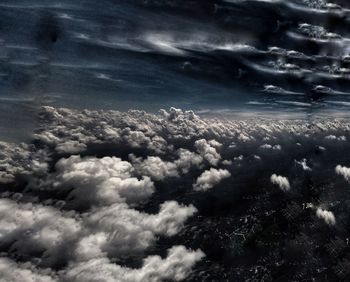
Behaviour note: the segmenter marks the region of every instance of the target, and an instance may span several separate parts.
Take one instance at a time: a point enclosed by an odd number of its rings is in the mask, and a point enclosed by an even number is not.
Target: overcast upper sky
[[[177,106],[199,110],[211,109],[282,110],[314,111],[321,108],[336,109],[348,107],[349,61],[346,57],[349,52],[349,12],[346,1],[338,1],[339,6],[327,6],[325,1],[290,0],[286,1],[235,1],[213,0],[207,1],[161,0],[141,1],[85,0],[72,2],[65,0],[11,1],[3,0],[1,4],[0,17],[0,79],[1,101],[8,104],[35,101],[40,103],[65,105],[76,107],[125,109],[130,108],[158,109],[162,107]]]

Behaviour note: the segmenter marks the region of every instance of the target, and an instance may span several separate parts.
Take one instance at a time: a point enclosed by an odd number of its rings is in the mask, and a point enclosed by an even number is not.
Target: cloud
[[[89,212],[79,215],[71,212],[63,213],[51,207],[45,207],[41,205],[25,204],[20,204],[14,201],[6,199],[0,199],[0,239],[3,244],[11,243],[11,250],[18,255],[35,256],[39,259],[39,264],[50,267],[67,262],[90,261],[88,260],[110,256],[120,258],[140,253],[155,243],[158,236],[172,236],[176,234],[183,228],[185,221],[195,213],[196,209],[191,205],[187,206],[181,205],[174,201],[163,202],[160,206],[159,214],[146,214],[131,208],[125,203],[108,206],[101,208],[96,207]],[[38,257],[38,253],[43,254]]]
[[[42,253],[42,256],[45,257],[46,263],[52,264],[61,260],[68,259],[68,255],[65,251],[67,246],[73,242],[76,236],[81,230],[82,226],[80,220],[67,214],[63,213],[52,207],[47,207],[30,203],[26,204],[21,204],[9,199],[0,199],[0,241],[4,244],[6,242],[11,245],[11,249],[19,254],[32,255],[36,253]]]
[[[214,140],[212,140],[208,141],[204,139],[200,139],[195,142],[195,146],[199,154],[205,159],[210,163],[208,164],[214,165],[212,166],[217,166],[221,158],[220,154],[217,152],[216,148],[218,143]],[[214,147],[213,145],[214,143]]]
[[[199,168],[203,166],[203,158],[199,155],[195,153],[185,149],[180,148],[176,153],[178,158],[172,162],[167,161],[163,161],[160,157],[150,156],[145,159],[139,158],[132,154],[129,155],[129,158],[135,168],[135,171],[140,175],[144,175],[149,176],[153,179],[158,181],[163,180],[169,177],[173,177],[178,178],[182,174],[187,174],[191,168],[195,167]]]
[[[82,158],[79,156],[72,156],[66,159],[62,159],[56,163],[56,169],[57,172],[52,181],[52,186],[56,189],[62,189],[74,187],[70,194],[78,203],[98,204],[102,205],[125,202],[130,203],[138,203],[147,200],[154,192],[154,185],[150,178],[146,176],[141,179],[132,176],[134,173],[134,168],[129,162],[123,161],[119,158],[113,157],[96,158],[90,157]]]
[[[170,281],[180,281],[185,279],[189,274],[193,265],[204,257],[203,252],[199,250],[195,251],[188,250],[182,246],[175,246],[168,250],[168,255],[164,260],[159,256],[150,256],[144,259],[142,267],[138,269],[132,269],[115,264],[111,262],[106,257],[93,259],[85,262],[71,265],[69,269],[66,271],[65,278],[68,281],[76,282],[95,281],[102,281],[110,282],[114,281],[127,282],[140,282],[147,281],[151,282]]]
[[[317,217],[322,219],[329,225],[334,225],[336,224],[336,220],[334,214],[330,211],[324,210],[320,208],[317,208],[316,213]]]
[[[6,258],[0,258],[0,280],[6,282],[14,281],[29,282],[55,282],[59,280],[47,274],[42,273],[34,267],[29,263],[23,264],[18,264]]]
[[[125,204],[115,204],[111,206],[93,210],[84,218],[85,226],[88,230],[87,236],[82,238],[78,244],[76,251],[77,260],[87,260],[97,256],[102,256],[105,252],[113,256],[119,257],[143,251],[154,243],[157,235],[172,236],[178,233],[184,225],[185,221],[195,213],[196,209],[192,206],[183,206],[174,201],[162,203],[158,214],[151,215],[131,209]]]
[[[329,140],[334,140],[341,141],[345,141],[347,140],[345,136],[337,136],[333,135],[329,135],[324,137],[326,138],[324,139]]]
[[[281,190],[286,191],[290,190],[290,184],[288,178],[274,174],[270,177],[270,179],[271,183],[277,185],[278,185]]]
[[[220,149],[223,145],[219,142],[215,140],[211,139],[213,140],[210,140],[208,141],[209,145],[217,149]]]
[[[20,256],[37,256],[37,265],[52,267],[59,264],[77,263],[94,259],[102,260],[112,256],[118,260],[124,257],[133,256],[137,254],[142,255],[142,252],[154,244],[159,236],[174,236],[184,227],[185,221],[197,211],[193,205],[184,206],[174,201],[167,201],[161,204],[157,214],[149,214],[135,210],[133,206],[146,202],[155,191],[154,184],[147,175],[138,180],[133,164],[116,157],[83,157],[73,156],[61,159],[55,164],[55,171],[48,173],[48,177],[42,181],[33,182],[32,190],[36,184],[39,191],[56,191],[61,192],[66,189],[69,194],[66,200],[78,208],[82,203],[86,205],[87,211],[83,213],[73,212],[63,212],[53,207],[47,207],[40,204],[22,204],[10,199],[0,199],[0,238],[3,243],[10,244],[12,252]],[[58,277],[62,278],[60,273]]]
[[[202,173],[197,179],[195,184],[193,184],[193,187],[195,191],[204,191],[208,190],[212,188],[216,185],[220,183],[223,179],[230,177],[231,175],[229,171],[225,169],[218,169],[212,168],[209,170],[207,170]]]
[[[37,150],[34,146],[22,143],[18,145],[4,142],[0,142],[0,184],[7,184],[15,182],[15,178],[19,176],[26,177],[33,174],[38,176],[43,175],[47,172],[48,168],[48,163],[49,159],[47,151],[42,150]]]
[[[147,125],[147,119],[140,123],[137,119],[137,115],[145,112],[130,111],[130,115],[126,116],[119,112],[106,112],[90,111],[86,110],[80,113],[67,109],[57,109],[50,107],[43,107],[41,114],[41,119],[47,121],[46,126],[36,132],[35,139],[54,148],[59,153],[77,153],[85,151],[90,144],[97,144],[106,143],[127,146],[134,148],[146,148],[155,152],[161,153],[167,149],[167,143],[162,137],[157,135],[151,125]]]
[[[295,163],[301,166],[304,171],[312,171],[312,169],[307,165],[307,161],[305,158],[300,161],[296,161],[295,159]]]
[[[310,130],[310,124],[302,120],[261,120],[257,122],[249,120],[231,120],[207,118],[200,118],[191,111],[184,111],[171,107],[169,111],[161,110],[159,114],[151,114],[143,111],[131,110],[127,112],[109,111],[92,111],[88,110],[80,111],[60,108],[44,107],[40,113],[42,126],[36,131],[34,137],[37,142],[47,146],[58,153],[76,154],[80,152],[88,152],[91,145],[103,148],[104,144],[131,153],[140,149],[152,156],[163,156],[176,154],[177,150],[181,148],[191,151],[195,148],[200,155],[212,166],[217,166],[221,159],[221,155],[229,148],[233,150],[240,149],[243,145],[251,144],[258,148],[263,147],[279,150],[288,139],[300,144],[307,139],[314,139],[315,141],[326,140],[324,132],[341,132],[346,126],[339,120],[324,120],[314,123]],[[265,143],[269,141],[281,144],[273,146]],[[337,138],[342,140],[347,137],[340,133]]]
[[[344,166],[338,165],[337,165],[335,169],[335,172],[339,175],[340,175],[344,177],[346,181],[350,182],[350,168]]]
[[[175,162],[176,165],[179,171],[183,174],[187,174],[190,170],[192,167],[201,168],[203,165],[203,160],[202,156],[199,155],[186,149],[178,149],[177,153],[179,157]]]
[[[281,151],[282,148],[281,145],[273,145],[273,146],[269,144],[264,144],[259,147],[262,149],[268,149],[272,150]]]
[[[87,147],[86,144],[82,143],[78,142],[80,141],[75,141],[71,140],[73,141],[68,141],[61,143],[56,146],[56,151],[63,154],[65,153],[76,154],[85,151]]]
[[[142,158],[138,158],[134,155],[128,155],[131,161],[139,174],[150,176],[153,180],[163,180],[169,177],[179,177],[179,174],[177,166],[175,163],[163,161],[160,157],[150,156],[143,160]]]

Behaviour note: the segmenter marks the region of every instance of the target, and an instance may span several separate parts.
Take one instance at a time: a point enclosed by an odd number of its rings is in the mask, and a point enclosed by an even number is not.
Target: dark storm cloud
[[[34,37],[40,47],[47,49],[51,48],[53,44],[54,44],[59,40],[63,33],[63,29],[59,21],[55,15],[50,13],[44,12],[39,17],[37,21],[37,23],[34,29]]]

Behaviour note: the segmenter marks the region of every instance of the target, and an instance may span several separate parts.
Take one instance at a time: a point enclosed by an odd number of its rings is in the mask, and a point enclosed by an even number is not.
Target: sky
[[[203,114],[287,115],[346,115],[349,105],[349,40],[348,36],[349,14],[349,4],[345,1],[337,1],[330,6],[324,1],[319,0],[261,1],[227,1],[221,0],[201,1],[161,0],[139,1],[88,0],[78,1],[5,1],[0,2],[0,58],[1,62],[0,79],[2,134],[14,131],[4,128],[13,123],[8,116],[15,118],[19,128],[30,128],[29,120],[33,121],[32,112],[44,105],[65,106],[74,108],[107,109],[125,110],[133,108],[155,111],[173,106],[185,109],[191,109]],[[22,131],[10,135],[20,135]]]

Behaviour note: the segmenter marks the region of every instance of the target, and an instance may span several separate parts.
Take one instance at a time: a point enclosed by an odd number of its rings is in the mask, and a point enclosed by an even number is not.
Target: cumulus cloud
[[[92,157],[82,158],[79,156],[72,156],[66,159],[61,159],[56,165],[57,174],[54,177],[52,186],[57,189],[61,189],[73,187],[71,195],[77,202],[86,202],[90,204],[97,204],[104,205],[118,202],[137,203],[148,199],[154,191],[154,185],[150,178],[146,176],[141,179],[132,176],[134,172],[133,166],[128,162],[115,157],[94,158]]]
[[[217,149],[220,149],[222,146],[222,144],[216,140],[212,139],[213,140],[209,140],[208,143],[213,147]]]
[[[65,275],[65,279],[68,281],[80,282],[91,281],[102,281],[110,282],[114,281],[127,282],[140,282],[147,281],[151,282],[172,281],[180,281],[186,279],[195,263],[204,257],[203,252],[199,250],[195,251],[188,250],[182,246],[175,246],[168,250],[168,255],[164,260],[159,256],[150,256],[144,259],[142,267],[138,269],[132,269],[111,263],[107,257],[93,259],[82,263],[74,264],[68,269]]]
[[[257,122],[249,120],[229,120],[206,118],[200,118],[191,111],[183,111],[179,109],[172,108],[168,111],[162,109],[159,114],[152,114],[141,111],[132,110],[127,112],[109,111],[93,111],[87,110],[81,111],[59,108],[43,107],[40,114],[42,123],[41,127],[36,132],[34,136],[35,140],[42,144],[46,145],[60,153],[66,152],[71,154],[86,151],[90,145],[106,144],[131,150],[142,149],[158,155],[165,155],[179,148],[189,149],[194,147],[201,156],[213,166],[217,165],[221,158],[220,152],[227,148],[236,149],[242,145],[251,143],[264,149],[267,141],[274,141],[281,136],[288,136],[300,144],[301,140],[312,137],[318,140],[324,139],[324,132],[333,132],[347,128],[341,120],[322,120],[311,125],[303,120],[261,120]],[[267,144],[269,148],[279,150],[281,145],[272,146]],[[344,140],[345,135],[337,134],[339,140]]]
[[[344,136],[337,136],[333,135],[329,135],[324,137],[326,138],[324,139],[329,140],[333,140],[342,141],[346,141],[346,137]]]
[[[31,256],[38,253],[42,253],[41,258],[43,265],[52,266],[56,263],[61,263],[65,261],[88,261],[92,259],[104,259],[107,255],[119,258],[139,253],[154,244],[158,236],[172,236],[178,233],[183,227],[186,220],[197,211],[192,205],[188,206],[181,205],[174,201],[165,202],[160,207],[159,214],[148,214],[137,211],[131,208],[125,203],[108,206],[101,208],[95,208],[89,212],[79,216],[71,212],[63,213],[51,207],[45,207],[41,205],[25,204],[20,204],[14,201],[6,199],[0,199],[0,240],[4,243],[10,243],[18,255]]]
[[[191,205],[186,206],[173,201],[167,201],[160,205],[159,213],[149,214],[136,210],[132,207],[148,200],[155,190],[153,182],[146,176],[139,179],[134,176],[136,172],[132,164],[115,157],[102,157],[104,158],[73,156],[59,160],[56,164],[54,172],[50,174],[46,180],[35,183],[31,186],[38,185],[40,190],[71,191],[67,201],[87,204],[88,211],[81,214],[73,211],[69,212],[63,212],[56,208],[30,203],[24,204],[8,199],[0,199],[0,238],[3,243],[10,244],[13,253],[20,256],[37,256],[37,264],[50,267],[70,262],[78,265],[80,261],[105,260],[110,256],[119,259],[141,253],[155,243],[159,236],[172,236],[178,233],[183,227],[186,220],[196,212],[196,208]],[[177,263],[179,270],[163,279],[185,277],[196,260],[190,263],[182,266]],[[184,259],[193,257],[191,251],[182,255]],[[148,272],[149,266],[145,262],[145,268],[138,270],[127,270]],[[154,275],[159,275],[159,281],[163,280],[162,274],[154,270]],[[62,280],[64,271],[56,275]],[[18,270],[18,272],[24,273],[28,270]],[[174,255],[170,252],[170,259]],[[169,260],[163,261],[166,265]],[[118,269],[123,267],[115,265]],[[186,156],[187,152],[181,151]]]
[[[181,174],[185,174],[189,172],[192,167],[200,168],[203,164],[203,160],[202,156],[188,150],[184,149],[179,149],[176,153],[178,158],[172,162],[168,161],[164,161],[159,157],[154,156],[150,156],[145,159],[139,158],[132,154],[129,155],[129,159],[130,159],[136,171],[140,175],[145,175],[150,177],[155,180],[164,180],[165,178],[172,177],[178,178]]]
[[[136,252],[140,252],[144,250],[154,243],[156,239],[156,235],[172,236],[179,232],[183,226],[186,220],[194,214],[197,210],[192,206],[183,206],[174,201],[162,203],[158,214],[151,215],[131,209],[125,204],[117,204],[100,209],[92,210],[86,217],[84,222],[89,231],[87,236],[80,241],[76,250],[76,255],[79,260],[86,260],[97,256],[101,256],[106,252],[111,255],[116,256],[121,256]]]
[[[71,140],[72,141],[66,141],[62,143],[57,144],[56,149],[58,153],[65,154],[65,153],[76,154],[86,150],[87,146],[86,144]]]
[[[205,159],[212,165],[214,166],[218,165],[218,164],[221,159],[221,155],[217,152],[216,148],[218,147],[218,143],[214,140],[212,140],[208,141],[204,139],[200,139],[195,142],[195,146],[199,154]]]
[[[185,149],[178,149],[177,153],[179,157],[175,162],[176,165],[179,171],[183,174],[187,174],[190,170],[192,167],[201,168],[203,165],[203,157],[195,153]]]
[[[290,190],[290,184],[288,178],[274,174],[270,177],[270,179],[271,183],[277,185],[278,185],[281,190],[286,191]]]
[[[3,243],[7,242],[11,244],[12,249],[22,254],[31,255],[39,251],[42,252],[46,259],[52,263],[60,259],[57,253],[60,253],[61,259],[66,259],[64,254],[67,246],[75,239],[76,235],[81,229],[81,224],[80,220],[56,210],[55,208],[32,204],[20,204],[12,200],[6,199],[0,199],[0,241]]]
[[[330,211],[324,210],[320,208],[317,208],[316,213],[317,217],[322,219],[329,225],[334,225],[336,224],[336,220],[334,214]]]
[[[23,264],[21,265],[8,259],[4,258],[0,258],[0,281],[8,282],[12,281],[31,282],[35,281],[36,282],[54,282],[58,281],[56,278],[47,274],[48,273],[44,274],[45,271],[41,271],[37,269],[29,263]],[[45,272],[50,272],[49,270]]]
[[[129,155],[129,157],[134,166],[139,174],[141,174],[149,176],[153,179],[156,180],[162,180],[168,177],[179,177],[179,174],[177,166],[175,163],[164,161],[159,157],[151,156],[147,157],[144,161],[142,158],[138,158],[134,155]]]
[[[47,152],[43,150],[37,150],[34,146],[25,144],[23,143],[18,145],[2,142],[0,142],[0,183],[7,184],[15,182],[15,177],[20,176],[25,177],[33,174],[38,176],[43,175],[47,172],[48,166],[49,157]]]
[[[0,258],[0,267],[1,277],[7,281],[60,281],[67,279],[67,281],[95,281],[103,279],[110,279],[110,281],[161,281],[166,280],[179,281],[186,278],[194,264],[201,259],[204,255],[200,250],[190,251],[181,246],[174,247],[169,250],[167,258],[162,259],[158,256],[147,257],[144,261],[142,268],[138,269],[125,268],[109,261],[105,254],[113,255],[119,257],[125,252],[129,254],[147,247],[156,240],[155,235],[162,235],[171,236],[177,233],[183,225],[185,220],[197,210],[192,206],[182,206],[173,201],[162,204],[159,213],[154,215],[148,215],[128,208],[126,204],[117,204],[101,209],[94,210],[87,214],[82,216],[81,223],[69,217],[54,209],[30,204],[22,205],[10,200],[1,200],[0,221],[1,230],[0,238],[3,243],[7,241],[13,242],[13,249],[17,249],[20,254],[25,253],[29,255],[42,249],[46,249],[44,257],[48,259],[49,254],[54,255],[59,261],[68,259],[58,249],[62,250],[64,246],[69,249],[75,249],[75,258],[69,268],[59,273],[39,271],[36,267],[29,264],[19,265],[5,258]]]
[[[84,111],[79,113],[68,109],[55,109],[51,107],[44,107],[41,116],[42,120],[48,121],[45,127],[37,131],[34,135],[35,139],[54,148],[59,153],[77,153],[85,151],[89,144],[97,144],[106,143],[127,146],[134,148],[146,148],[155,152],[161,153],[167,149],[167,144],[165,139],[155,133],[149,120],[145,119],[141,122],[137,121],[146,112],[136,111],[130,111],[130,115],[126,116],[119,112],[115,112]]]
[[[193,187],[195,191],[204,191],[208,190],[212,188],[216,185],[220,183],[223,179],[230,177],[231,175],[229,171],[225,169],[218,169],[212,168],[209,170],[207,170],[202,173],[197,179],[195,184],[193,184]]]
[[[339,175],[343,176],[344,177],[346,181],[350,181],[350,168],[344,166],[338,165],[337,165],[335,169],[335,172]]]

